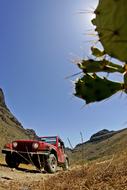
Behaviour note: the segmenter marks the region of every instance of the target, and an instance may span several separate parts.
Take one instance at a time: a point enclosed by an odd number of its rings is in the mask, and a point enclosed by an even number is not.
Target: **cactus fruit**
[[[96,16],[91,22],[96,26],[95,31],[97,31],[99,38],[104,50],[102,51],[95,47],[91,47],[91,52],[93,59],[84,60],[84,59],[77,63],[77,65],[82,71],[83,77],[78,79],[75,83],[75,96],[79,97],[86,101],[86,104],[94,102],[103,100],[111,96],[119,91],[123,91],[127,94],[127,25],[126,21],[127,15],[127,0],[99,0],[99,4],[94,12]],[[117,72],[123,75],[123,83],[119,82],[115,82],[105,78],[101,78],[95,74],[100,72],[115,73]],[[117,59],[117,62],[121,61],[124,62],[124,66],[112,62],[106,59],[106,55]]]
[[[127,0],[99,0],[99,3],[95,11],[94,12],[96,16],[92,21],[92,22],[96,27],[95,31],[96,30],[98,32],[99,40],[102,44],[104,48],[105,53],[109,55],[122,61],[127,61],[127,20],[126,22],[127,14]]]

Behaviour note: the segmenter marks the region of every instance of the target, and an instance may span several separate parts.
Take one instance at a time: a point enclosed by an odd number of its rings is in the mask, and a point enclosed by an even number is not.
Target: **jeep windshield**
[[[55,146],[56,142],[56,137],[40,137],[40,139],[39,140],[43,142],[49,143],[50,144],[54,144]]]

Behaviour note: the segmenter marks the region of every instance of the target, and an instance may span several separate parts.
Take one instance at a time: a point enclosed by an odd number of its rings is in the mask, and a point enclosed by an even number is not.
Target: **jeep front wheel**
[[[7,164],[10,168],[18,168],[19,164],[20,164],[18,160],[15,158],[17,157],[15,157],[11,154],[6,154],[5,160]]]
[[[50,154],[48,159],[47,159],[44,167],[45,171],[47,171],[49,173],[55,173],[57,169],[57,159],[55,155],[54,154]]]

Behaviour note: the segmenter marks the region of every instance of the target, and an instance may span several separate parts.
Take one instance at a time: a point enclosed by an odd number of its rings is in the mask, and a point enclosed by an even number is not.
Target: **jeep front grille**
[[[33,150],[32,146],[32,142],[18,142],[18,144],[16,148],[13,148],[14,150],[26,152],[32,152],[36,150]]]

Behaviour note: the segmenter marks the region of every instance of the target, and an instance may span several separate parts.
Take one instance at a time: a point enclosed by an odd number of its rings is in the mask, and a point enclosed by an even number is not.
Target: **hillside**
[[[72,150],[67,150],[68,154],[70,155],[71,161],[72,163],[79,162],[82,160],[90,161],[93,160],[100,158],[106,157],[110,157],[114,154],[118,154],[123,151],[125,150],[127,142],[127,129],[123,129],[118,131],[110,131],[103,129],[105,130],[100,131],[97,133],[91,136],[90,140],[84,143],[79,144]]]
[[[25,130],[22,125],[11,112],[7,106],[5,102],[5,98],[2,89],[0,89],[0,151],[4,144],[6,143],[12,141],[10,140],[18,139],[27,138],[25,139],[34,138],[34,131],[30,130],[29,129]]]

